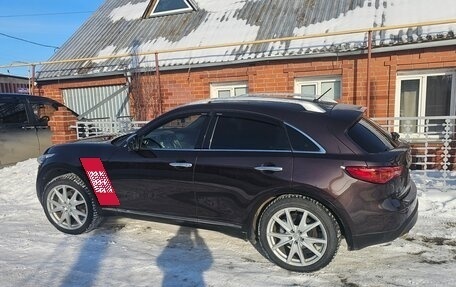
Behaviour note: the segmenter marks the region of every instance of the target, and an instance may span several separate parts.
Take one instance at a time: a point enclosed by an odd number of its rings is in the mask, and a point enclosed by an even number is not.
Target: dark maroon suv
[[[416,188],[409,175],[410,149],[408,145],[387,133],[364,116],[362,107],[303,100],[245,96],[231,99],[206,100],[179,107],[161,116],[136,132],[103,143],[79,142],[51,147],[39,158],[40,164],[37,182],[37,194],[49,221],[60,231],[72,234],[78,234],[94,229],[104,215],[118,214],[218,230],[247,239],[258,245],[266,257],[285,269],[302,272],[315,271],[327,265],[336,254],[342,237],[346,240],[349,249],[353,250],[392,240],[409,231],[417,221],[417,207]]]

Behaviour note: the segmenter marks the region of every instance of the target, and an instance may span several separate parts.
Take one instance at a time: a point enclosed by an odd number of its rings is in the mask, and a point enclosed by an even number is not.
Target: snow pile
[[[343,242],[336,258],[326,269],[310,274],[291,273],[276,266],[261,256],[250,243],[215,232],[122,218],[108,218],[100,228],[88,234],[71,236],[59,232],[48,222],[36,197],[35,182],[37,164],[35,160],[29,160],[11,167],[0,169],[0,276],[0,286],[211,286],[408,286],[454,286],[454,275],[456,271],[456,193],[452,191],[444,193],[438,191],[420,192],[420,217],[414,229],[407,235],[390,243],[371,247],[350,253]]]

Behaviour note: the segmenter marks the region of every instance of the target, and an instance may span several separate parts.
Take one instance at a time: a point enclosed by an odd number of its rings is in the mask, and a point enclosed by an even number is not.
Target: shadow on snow
[[[164,273],[162,284],[163,287],[180,286],[206,286],[203,276],[204,272],[210,268],[213,262],[212,255],[205,242],[196,229],[181,226],[176,235],[169,240],[167,245],[157,259],[157,265]]]

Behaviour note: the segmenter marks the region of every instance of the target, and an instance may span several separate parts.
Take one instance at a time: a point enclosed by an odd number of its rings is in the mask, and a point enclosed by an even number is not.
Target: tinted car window
[[[20,124],[28,122],[25,106],[24,104],[14,101],[2,101],[4,102],[0,102],[0,124]]]
[[[143,137],[143,148],[148,149],[192,149],[196,148],[197,141],[201,133],[207,119],[207,116],[203,115],[191,115],[174,119],[155,129]]]
[[[280,126],[263,121],[255,120],[244,118],[222,116],[218,118],[211,144],[211,149],[230,149],[253,150],[289,150],[290,148],[284,128]]]
[[[294,151],[316,152],[320,151],[320,148],[311,140],[305,135],[299,131],[294,128],[287,126],[287,132],[290,139],[291,144]]]
[[[394,147],[390,140],[382,130],[381,130],[375,125],[363,117],[362,119],[353,126],[348,132],[348,134],[361,148],[370,153],[377,153],[387,151],[393,149]]]
[[[36,120],[39,125],[47,125],[49,120],[57,109],[57,107],[56,106],[51,104],[52,103],[43,102],[31,101],[31,106]]]

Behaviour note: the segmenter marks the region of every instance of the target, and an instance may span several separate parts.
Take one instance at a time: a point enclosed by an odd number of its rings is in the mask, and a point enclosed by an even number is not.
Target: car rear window
[[[366,118],[361,118],[354,126],[349,129],[348,134],[350,138],[364,150],[369,153],[378,153],[390,150],[394,148],[394,144],[392,140],[384,130],[379,126]]]

